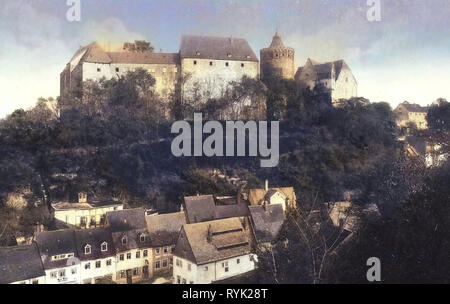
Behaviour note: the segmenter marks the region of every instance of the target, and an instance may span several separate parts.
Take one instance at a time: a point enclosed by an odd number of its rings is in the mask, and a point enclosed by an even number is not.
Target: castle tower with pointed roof
[[[294,48],[286,47],[283,42],[280,34],[276,32],[269,47],[265,48],[260,51],[261,71],[261,75],[262,79],[265,79],[273,77],[280,77],[284,79],[294,79],[295,72],[294,57],[295,53]]]

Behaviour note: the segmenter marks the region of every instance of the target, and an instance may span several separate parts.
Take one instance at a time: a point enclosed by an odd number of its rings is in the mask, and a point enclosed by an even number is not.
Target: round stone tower
[[[273,77],[280,77],[284,79],[294,79],[295,71],[294,58],[295,52],[293,48],[287,47],[284,46],[282,39],[278,31],[274,36],[271,45],[267,48],[262,49],[260,53],[261,75],[262,79],[265,79]]]

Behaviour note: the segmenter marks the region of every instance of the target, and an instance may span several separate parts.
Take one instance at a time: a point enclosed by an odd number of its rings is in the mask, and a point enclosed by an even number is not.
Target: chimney
[[[207,235],[207,239],[208,243],[211,243],[212,239],[211,225],[208,225]]]
[[[268,191],[269,189],[269,183],[267,179],[265,181],[265,191]]]
[[[87,193],[83,192],[79,192],[81,193],[78,193],[78,203],[87,203]]]

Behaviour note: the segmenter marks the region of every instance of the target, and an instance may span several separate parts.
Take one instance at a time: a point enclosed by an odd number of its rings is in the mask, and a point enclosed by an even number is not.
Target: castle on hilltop
[[[133,52],[125,49],[120,52],[108,52],[95,42],[78,50],[60,75],[60,94],[63,98],[77,89],[81,88],[84,81],[91,80],[108,79],[125,75],[128,71],[142,68],[148,71],[155,79],[155,93],[163,100],[169,100],[176,92],[180,92],[182,99],[186,101],[220,97],[231,83],[240,81],[244,76],[256,79],[260,78],[264,81],[272,77],[278,77],[289,80],[295,80],[301,87],[309,89],[317,94],[327,94],[331,102],[336,102],[340,99],[346,99],[357,96],[357,82],[348,65],[342,60],[320,64],[308,58],[305,65],[295,70],[295,50],[284,45],[280,34],[276,33],[270,46],[260,50],[260,62],[246,39],[230,37],[190,36],[182,36],[179,52],[173,53]]]

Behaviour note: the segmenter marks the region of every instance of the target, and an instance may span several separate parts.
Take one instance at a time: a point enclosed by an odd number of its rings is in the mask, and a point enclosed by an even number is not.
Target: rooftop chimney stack
[[[265,191],[268,191],[269,189],[269,183],[267,179],[265,181]]]

